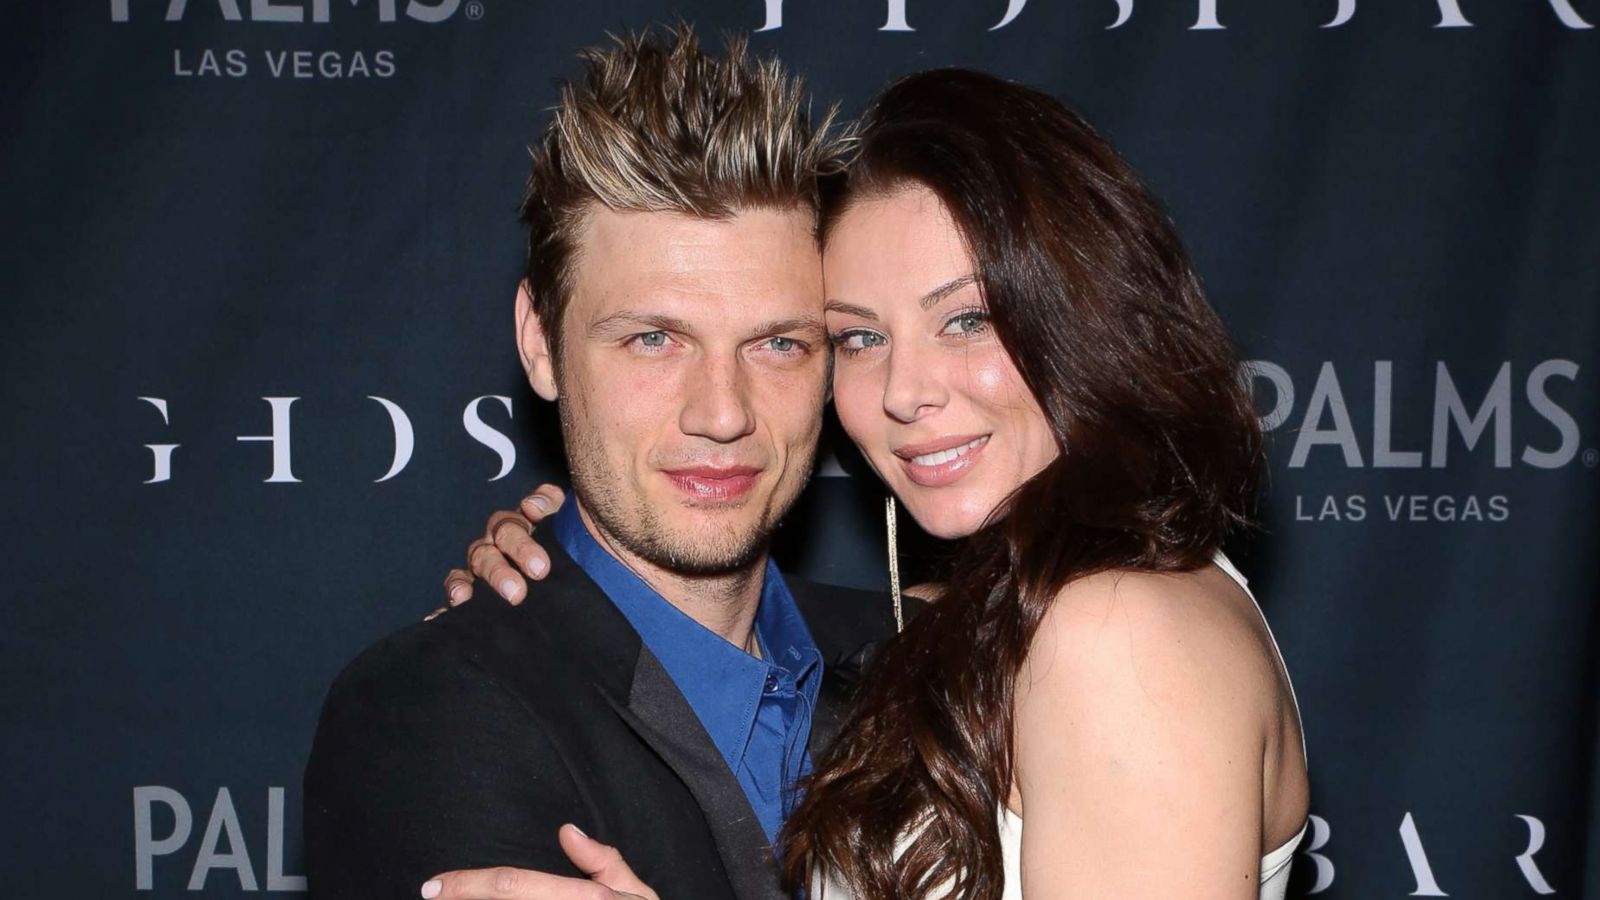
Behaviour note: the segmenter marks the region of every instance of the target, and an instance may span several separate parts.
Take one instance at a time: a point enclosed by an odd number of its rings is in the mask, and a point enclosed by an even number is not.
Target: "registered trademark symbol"
[[[479,20],[483,17],[485,11],[483,3],[479,0],[470,0],[465,5],[464,11],[467,18],[474,21]]]
[[[1584,451],[1582,456],[1583,464],[1587,467],[1593,469],[1600,464],[1600,450],[1593,448]]]

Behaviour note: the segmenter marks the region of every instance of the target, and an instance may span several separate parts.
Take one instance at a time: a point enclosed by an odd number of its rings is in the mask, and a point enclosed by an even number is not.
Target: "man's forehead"
[[[803,291],[769,289],[765,286],[728,281],[709,287],[657,284],[641,290],[576,290],[566,319],[573,327],[590,330],[603,323],[608,331],[685,329],[708,334],[723,330],[743,334],[780,322],[787,323],[784,327],[821,326],[824,300],[820,287]]]
[[[814,237],[814,214],[803,207],[776,208],[755,207],[718,217],[705,217],[677,211],[619,211],[591,204],[575,234],[581,252],[602,257],[633,254],[655,248],[658,258],[669,262],[680,258],[709,254],[734,255],[746,250],[783,248],[807,259],[821,258]]]
[[[811,234],[809,214],[802,211],[756,209],[722,219],[704,219],[677,213],[596,211],[581,236],[573,295],[578,316],[592,318],[631,308],[666,307],[659,311],[682,316],[696,311],[727,315],[771,315],[776,309],[790,313],[820,310],[822,301],[821,258]]]

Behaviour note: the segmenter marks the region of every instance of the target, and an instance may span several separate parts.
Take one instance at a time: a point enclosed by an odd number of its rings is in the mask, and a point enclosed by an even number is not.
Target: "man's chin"
[[[760,560],[767,550],[779,516],[794,502],[784,503],[769,490],[755,490],[733,499],[694,497],[670,487],[663,491],[658,483],[649,492],[649,500],[635,506],[631,515],[620,509],[621,521],[614,521],[616,537],[623,538],[628,550],[654,565],[685,575],[733,574]]]
[[[760,558],[767,548],[771,536],[749,523],[740,523],[744,527],[675,529],[653,536],[647,556],[656,557],[650,561],[686,575],[728,574],[747,567]]]

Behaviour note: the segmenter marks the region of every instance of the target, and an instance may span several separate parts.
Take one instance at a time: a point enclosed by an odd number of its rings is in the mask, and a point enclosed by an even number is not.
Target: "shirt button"
[[[770,669],[766,674],[764,685],[764,693],[772,693],[776,691],[779,683],[779,678],[777,672]]]

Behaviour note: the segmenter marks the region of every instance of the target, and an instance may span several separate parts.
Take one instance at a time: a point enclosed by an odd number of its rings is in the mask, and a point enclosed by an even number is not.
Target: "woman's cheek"
[[[1014,406],[1025,398],[1025,390],[1019,374],[996,343],[980,353],[969,355],[967,368],[969,388],[974,395],[992,403],[1007,406]]]
[[[873,445],[874,435],[882,433],[884,420],[883,401],[884,387],[880,380],[858,371],[846,371],[844,366],[836,364],[833,385],[833,403],[841,424],[850,438],[864,449]]]

